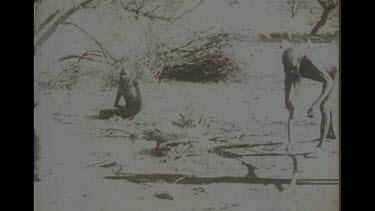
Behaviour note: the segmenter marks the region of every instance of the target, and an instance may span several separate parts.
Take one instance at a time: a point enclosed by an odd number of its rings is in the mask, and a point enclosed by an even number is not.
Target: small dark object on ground
[[[168,194],[169,193],[163,192],[165,193],[160,193],[154,194],[154,197],[161,199],[173,200],[173,197]]]
[[[118,165],[116,161],[106,164],[101,165],[98,167],[107,168],[113,167],[117,165]]]
[[[126,108],[122,106],[118,107],[120,108],[112,109],[103,109],[99,111],[99,115],[98,115],[97,119],[108,119],[114,116],[119,116],[123,119],[126,119],[134,117],[139,111],[134,111]]]

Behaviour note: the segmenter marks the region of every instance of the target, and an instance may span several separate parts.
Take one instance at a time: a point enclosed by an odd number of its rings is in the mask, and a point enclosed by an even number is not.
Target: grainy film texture
[[[167,211],[184,210],[323,211],[339,211],[339,147],[340,143],[339,120],[339,7],[339,0],[34,0],[34,201],[36,211]]]

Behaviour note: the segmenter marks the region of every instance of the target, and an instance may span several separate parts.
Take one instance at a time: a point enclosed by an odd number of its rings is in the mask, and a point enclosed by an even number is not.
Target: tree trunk
[[[60,13],[60,10],[56,10],[56,11],[49,15],[39,26],[35,27],[37,29],[34,29],[34,37],[46,26]]]
[[[293,18],[294,18],[296,14],[292,9],[291,16]]]
[[[321,18],[316,24],[311,31],[310,35],[312,36],[317,34],[317,33],[324,24],[325,26],[325,24],[327,20],[329,12],[328,14],[327,10],[325,10],[322,15]]]
[[[319,31],[321,27],[325,25],[329,16],[329,13],[335,8],[337,4],[333,4],[327,7],[327,6],[324,2],[320,1],[318,1],[321,5],[323,8],[323,12],[320,19],[313,28],[310,33],[311,37],[312,36],[316,35],[318,31]]]

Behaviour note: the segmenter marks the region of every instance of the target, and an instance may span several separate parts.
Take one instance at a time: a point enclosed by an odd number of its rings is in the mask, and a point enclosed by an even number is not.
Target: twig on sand
[[[108,162],[106,161],[108,160],[103,160],[105,161],[100,161],[86,166],[82,168],[87,168],[97,165],[104,163]]]
[[[132,135],[132,133],[122,129],[114,128],[92,128],[95,130],[99,129],[101,131],[115,131],[127,133],[127,134]]]
[[[180,181],[186,178],[186,176],[184,176],[179,178],[174,182],[172,183],[175,184],[176,184]]]
[[[175,158],[175,160],[185,158],[188,154],[189,150],[193,147],[192,143],[188,143],[190,142],[186,143],[189,145],[188,148],[181,153],[177,153],[172,147],[169,152],[171,152]],[[178,144],[181,143],[179,144],[184,144],[184,142],[174,142]]]

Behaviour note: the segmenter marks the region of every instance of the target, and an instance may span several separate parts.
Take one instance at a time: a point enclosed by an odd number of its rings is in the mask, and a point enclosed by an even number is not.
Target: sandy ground
[[[286,153],[285,148],[288,143],[286,128],[287,112],[284,107],[283,97],[283,73],[280,56],[282,51],[277,43],[267,46],[247,46],[242,44],[240,49],[234,49],[235,55],[248,72],[247,79],[242,83],[197,84],[189,83],[156,83],[140,84],[144,105],[141,112],[132,120],[124,120],[114,117],[107,120],[94,120],[90,118],[104,108],[111,108],[115,95],[115,90],[101,92],[88,89],[90,80],[85,81],[86,85],[71,91],[57,91],[40,94],[40,104],[35,110],[36,129],[41,139],[41,159],[38,164],[41,181],[35,183],[35,202],[36,210],[45,211],[79,211],[154,210],[252,210],[256,211],[283,210],[324,211],[338,210],[338,197],[339,191],[338,180],[339,144],[338,140],[330,140],[323,144],[321,149],[315,152],[315,157],[295,156],[299,167],[294,177],[298,180],[307,179],[322,179],[333,181],[334,184],[312,184],[296,185],[282,184],[281,189],[274,184],[254,184],[229,182],[204,184],[180,184],[187,178],[200,178],[204,177],[219,178],[227,177],[244,178],[249,172],[248,164],[255,169],[251,177],[285,179],[291,179],[293,175],[293,159],[287,155],[276,155]],[[306,117],[308,107],[320,93],[321,85],[311,81],[302,81],[301,95],[296,97],[297,107],[292,139],[295,154],[314,152],[316,144],[313,140],[319,137],[320,114],[311,119]],[[154,181],[137,181],[126,179],[113,180],[108,178],[127,174],[137,175],[144,174],[158,174],[177,175],[179,179],[171,183],[167,176],[158,178]],[[156,140],[167,140],[160,145],[160,149],[167,149],[160,155],[155,154]],[[333,44],[327,44],[316,48],[333,49],[338,47]],[[159,137],[149,138],[154,131]],[[226,156],[229,154],[240,155],[236,157]]]

